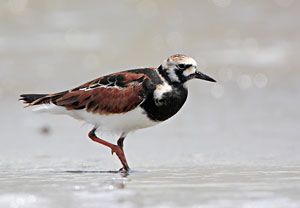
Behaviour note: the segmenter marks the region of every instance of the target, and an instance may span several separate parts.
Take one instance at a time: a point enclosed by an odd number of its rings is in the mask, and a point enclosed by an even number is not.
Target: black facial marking
[[[179,69],[183,70],[188,68],[192,66],[192,64],[179,64],[177,65],[178,69]]]
[[[184,64],[179,64],[177,65],[179,69],[185,69],[186,65]]]
[[[177,76],[178,77],[180,82],[183,83],[187,81],[188,80],[183,74],[184,70],[178,69],[180,70],[175,70],[175,72]]]
[[[194,65],[190,64],[186,64],[186,68],[185,66],[186,69]]]

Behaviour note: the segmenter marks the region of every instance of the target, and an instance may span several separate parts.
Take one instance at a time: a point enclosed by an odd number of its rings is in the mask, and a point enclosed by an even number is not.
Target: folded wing
[[[124,113],[134,109],[143,102],[146,96],[145,87],[150,81],[148,76],[142,73],[124,72],[121,72],[101,77],[71,90],[53,94],[48,94],[41,97],[36,97],[39,99],[32,100],[26,95],[21,95],[21,99],[30,106],[44,104],[54,104],[58,106],[64,107],[68,110],[78,110],[85,109],[89,112],[102,114],[103,115]]]

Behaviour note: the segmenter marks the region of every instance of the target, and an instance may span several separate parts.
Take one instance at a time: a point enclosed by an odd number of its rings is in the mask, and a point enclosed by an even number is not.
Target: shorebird
[[[187,82],[192,79],[200,79],[215,82],[215,80],[197,69],[197,63],[193,58],[180,54],[169,56],[159,67],[153,68],[139,68],[118,72],[98,78],[72,89],[57,93],[47,94],[23,94],[19,97],[27,107],[33,107],[34,110],[60,114],[67,114],[77,119],[82,120],[93,125],[93,128],[88,135],[90,139],[111,149],[112,154],[115,153],[121,161],[123,167],[119,170],[127,172],[130,170],[124,153],[123,144],[124,140],[128,133],[136,130],[153,126],[158,124],[168,119],[177,113],[186,101],[188,95]],[[101,139],[95,134],[99,131],[106,132],[113,132],[120,135],[116,145]]]

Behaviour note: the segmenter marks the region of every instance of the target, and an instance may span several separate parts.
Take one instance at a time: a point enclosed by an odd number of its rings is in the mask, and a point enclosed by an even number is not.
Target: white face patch
[[[175,71],[175,69],[169,69],[168,72],[167,71],[169,77],[172,82],[179,82],[179,79]]]
[[[189,67],[188,69],[184,70],[183,74],[186,78],[187,77],[190,75],[195,73],[196,72],[196,68],[193,66]]]

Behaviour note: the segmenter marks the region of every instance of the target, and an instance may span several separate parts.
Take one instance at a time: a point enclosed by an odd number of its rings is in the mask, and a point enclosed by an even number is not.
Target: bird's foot
[[[121,137],[118,141],[118,145],[115,145],[111,143],[101,139],[97,137],[95,133],[96,129],[94,128],[88,134],[91,139],[96,142],[106,146],[110,148],[112,154],[116,153],[116,154],[120,160],[123,166],[124,171],[128,172],[129,171],[129,167],[127,162],[126,159],[123,148],[123,142],[125,137]]]
[[[127,162],[124,152],[122,148],[123,147],[121,147],[117,145],[114,145],[110,147],[111,149],[112,154],[116,153],[115,154],[117,155],[121,162],[123,166],[119,171],[120,172],[128,172],[130,169]]]
[[[130,170],[130,168],[127,170],[123,167],[119,169],[118,172],[123,173],[128,173]]]

